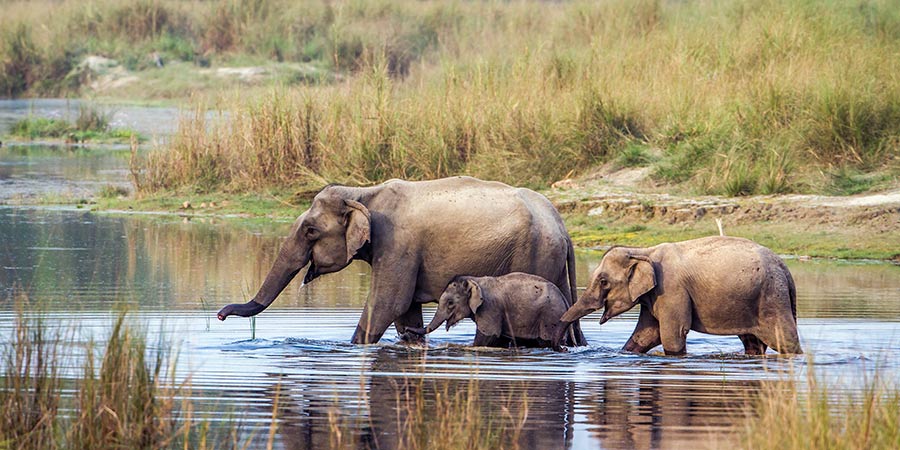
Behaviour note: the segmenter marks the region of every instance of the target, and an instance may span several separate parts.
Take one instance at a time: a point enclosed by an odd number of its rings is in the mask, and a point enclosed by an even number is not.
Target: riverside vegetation
[[[258,61],[307,62],[343,75],[339,80],[287,80],[288,87],[247,97],[224,94],[198,111],[214,106],[228,112],[228,122],[209,127],[202,114],[186,116],[171,144],[146,162],[144,190],[247,190],[338,182],[366,184],[394,177],[418,179],[464,173],[526,186],[544,186],[571,173],[584,174],[599,164],[650,165],[654,182],[696,193],[736,195],[794,192],[853,193],[889,184],[900,172],[900,85],[895,75],[900,72],[900,14],[890,1],[764,2],[750,6],[743,2],[671,2],[655,1],[569,2],[550,6],[542,2],[497,3],[376,1],[300,2],[246,0],[218,3],[106,0],[84,7],[73,2],[47,3],[53,14],[37,14],[31,3],[7,2],[3,30],[4,92],[37,94],[67,92],[66,76],[81,56],[101,52],[135,70],[148,69],[148,52],[197,65]]]
[[[89,341],[82,348],[84,354],[80,364],[61,351],[65,341],[73,339],[78,330],[53,327],[42,316],[27,316],[19,309],[9,342],[2,352],[4,370],[0,376],[0,449],[37,449],[78,448],[103,449],[125,448],[140,449],[183,448],[208,449],[227,448],[242,449],[257,446],[272,448],[280,412],[277,395],[273,403],[272,426],[268,435],[241,435],[240,420],[233,418],[216,423],[194,416],[190,378],[177,383],[175,375],[176,355],[164,350],[172,347],[173,342],[163,341],[148,346],[146,335],[127,322],[125,313],[120,313],[104,343]],[[465,390],[453,390],[447,381],[433,380],[435,396],[431,401],[424,398],[421,378],[398,390],[396,405],[404,419],[398,422],[396,432],[404,449],[463,449],[515,448],[528,412],[527,395],[508,402],[501,412],[485,411],[479,406],[477,381]],[[357,420],[344,418],[332,410],[327,417],[330,436],[329,449],[358,448],[352,437],[354,429],[364,425]],[[81,376],[72,380],[65,370],[82,370]]]
[[[140,142],[146,141],[145,137],[132,130],[110,127],[110,114],[90,105],[81,105],[74,123],[64,119],[33,117],[27,117],[12,124],[7,137],[16,140],[34,140],[39,139],[64,140],[68,143],[98,142],[111,143],[127,143],[133,140]]]

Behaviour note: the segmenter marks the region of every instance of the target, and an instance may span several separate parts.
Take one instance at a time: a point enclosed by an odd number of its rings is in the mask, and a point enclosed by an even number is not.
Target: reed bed
[[[0,377],[0,449],[156,449],[179,448],[206,449],[242,449],[257,446],[272,448],[281,426],[281,390],[277,387],[273,396],[272,421],[268,433],[241,433],[242,423],[236,419],[214,424],[195,415],[190,379],[176,384],[174,372],[177,357],[168,351],[172,344],[164,340],[148,346],[146,335],[128,324],[125,314],[120,314],[103,343],[87,342],[76,362],[65,342],[75,339],[76,330],[48,326],[43,318],[18,312],[10,341],[2,353],[4,370]],[[425,381],[420,378],[397,378],[394,406],[390,411],[371,411],[369,419],[393,425],[381,428],[384,435],[372,436],[374,448],[445,449],[518,448],[520,436],[528,415],[528,399],[526,393],[513,394],[497,411],[479,401],[478,380],[463,384],[440,380]],[[360,448],[360,421],[334,410],[328,413],[327,449]],[[359,396],[367,398],[364,389]]]
[[[398,0],[334,7],[334,23],[363,24],[378,16],[389,22],[401,17],[431,25],[435,37],[404,76],[395,71],[390,45],[364,46],[343,83],[275,88],[264,96],[224,96],[217,106],[228,119],[207,123],[204,104],[186,115],[170,145],[150,157],[143,167],[145,192],[174,189],[236,191],[302,187],[333,182],[368,184],[391,178],[428,179],[460,173],[538,188],[569,175],[590,173],[599,165],[648,166],[654,183],[681,186],[691,192],[737,195],[868,189],[900,173],[900,65],[900,17],[888,2],[764,2],[751,7],[743,2],[671,2],[651,1],[571,2],[549,5],[541,2],[421,4],[427,15],[404,17],[411,4]]]
[[[805,386],[796,378],[763,385],[760,395],[743,435],[743,441],[746,448],[759,449],[891,449],[900,447],[900,391],[893,380],[886,380],[877,373],[869,379],[859,380],[861,390],[850,393],[841,392],[822,380],[822,376],[810,371],[807,376]]]
[[[21,449],[111,449],[122,448],[145,449],[174,448],[241,448],[245,444],[226,431],[212,432],[208,423],[193,419],[188,384],[178,385],[174,383],[174,359],[165,349],[171,346],[162,341],[152,350],[148,347],[145,335],[126,324],[124,313],[120,315],[102,346],[89,342],[85,347],[81,374],[73,379],[65,370],[73,367],[70,353],[64,349],[64,340],[72,338],[72,332],[50,327],[39,317],[27,317],[21,312],[17,315],[12,338],[3,353],[5,370],[0,379],[0,448]]]

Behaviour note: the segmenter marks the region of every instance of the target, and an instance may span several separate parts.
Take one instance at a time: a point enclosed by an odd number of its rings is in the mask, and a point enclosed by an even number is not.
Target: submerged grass
[[[747,448],[760,449],[888,449],[900,447],[900,389],[878,376],[863,381],[862,390],[853,394],[842,394],[829,387],[814,373],[810,372],[803,387],[796,379],[764,385],[743,434],[743,441]]]

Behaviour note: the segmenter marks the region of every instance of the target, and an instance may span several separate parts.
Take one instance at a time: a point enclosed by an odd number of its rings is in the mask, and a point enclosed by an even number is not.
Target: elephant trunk
[[[224,320],[230,315],[236,315],[244,317],[254,316],[267,308],[283,290],[303,267],[307,266],[311,255],[309,247],[305,242],[299,245],[293,237],[289,237],[280,249],[279,254],[257,294],[248,302],[244,304],[230,304],[221,309],[217,314],[218,320]]]
[[[560,319],[560,322],[571,323],[595,311],[598,308],[588,307],[586,302],[582,299],[578,301],[563,314]]]
[[[425,330],[426,333],[430,333],[437,329],[443,323],[450,317],[447,312],[439,308],[435,313],[433,318]],[[447,328],[449,331],[449,322]]]

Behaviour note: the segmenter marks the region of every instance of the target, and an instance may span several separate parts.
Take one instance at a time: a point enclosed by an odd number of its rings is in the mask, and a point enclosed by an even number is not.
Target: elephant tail
[[[569,307],[573,306],[577,300],[577,287],[575,263],[575,256],[573,244],[570,238],[567,236],[567,257],[566,268],[568,276],[568,280],[570,295],[570,303]],[[569,327],[569,339],[572,345],[579,346],[586,346],[587,342],[583,334],[580,326],[580,322],[576,319]]]
[[[792,276],[790,272],[785,267],[785,270],[787,277],[789,292],[790,303],[793,317],[796,324],[797,316],[796,293],[795,283]]]

